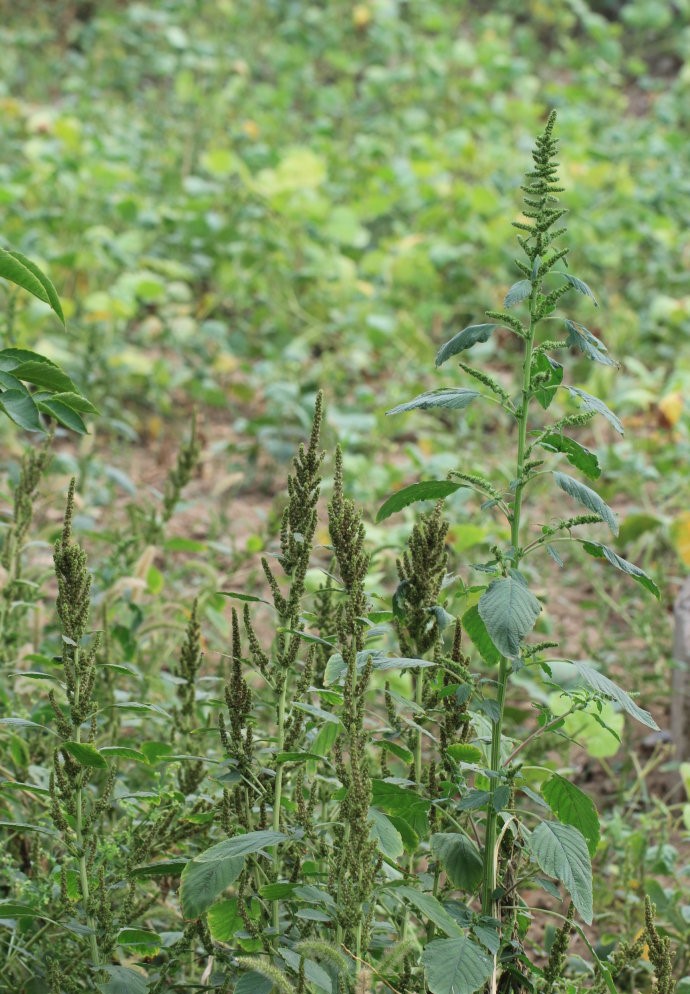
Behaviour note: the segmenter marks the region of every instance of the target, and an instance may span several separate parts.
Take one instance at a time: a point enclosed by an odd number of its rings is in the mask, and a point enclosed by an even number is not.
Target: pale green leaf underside
[[[590,511],[598,516],[610,529],[614,535],[618,534],[618,522],[614,513],[598,494],[584,484],[565,474],[554,471],[553,476],[558,486],[567,494]]]
[[[603,416],[615,431],[622,435],[624,434],[623,426],[620,420],[608,407],[603,401],[576,387],[568,386],[566,388],[571,395],[581,401],[581,406],[584,411],[593,411]]]
[[[478,611],[495,646],[503,656],[513,657],[518,655],[521,641],[533,628],[541,609],[540,603],[519,575],[514,570],[509,576],[493,581],[478,602]]]
[[[658,599],[660,595],[659,588],[647,573],[635,564],[619,556],[616,552],[606,545],[595,542],[582,542],[583,549],[591,556],[595,558],[602,558],[606,560],[617,569],[630,576],[649,591]]]
[[[600,824],[596,808],[592,799],[574,784],[555,773],[541,788],[541,793],[556,817],[563,823],[577,828],[582,834],[586,841],[590,855],[593,856],[596,851],[600,837]]]
[[[424,481],[401,489],[386,500],[379,510],[376,517],[377,524],[391,515],[418,501],[443,499],[458,490],[465,484],[456,483],[446,480],[440,481]]]
[[[593,689],[617,703],[632,717],[647,727],[655,731],[659,731],[659,726],[648,712],[639,707],[631,697],[614,682],[587,663],[576,661],[571,662],[583,680]]]
[[[541,869],[549,876],[561,881],[572,898],[575,908],[586,923],[591,925],[593,918],[592,871],[589,853],[585,839],[581,832],[573,826],[549,820],[540,824],[532,833],[528,841],[529,850]]]
[[[422,956],[422,962],[426,971],[427,985],[432,994],[473,994],[483,986],[491,974],[493,967],[493,959],[468,938],[462,937],[434,940],[425,947]]]
[[[470,348],[475,344],[486,341],[497,326],[493,324],[481,324],[468,326],[443,345],[437,354],[435,361],[437,368],[450,358]]]
[[[464,409],[475,399],[480,396],[479,392],[465,388],[443,388],[426,392],[417,396],[410,401],[397,406],[387,411],[387,415],[393,415],[417,409],[424,410],[436,408],[455,409]]]

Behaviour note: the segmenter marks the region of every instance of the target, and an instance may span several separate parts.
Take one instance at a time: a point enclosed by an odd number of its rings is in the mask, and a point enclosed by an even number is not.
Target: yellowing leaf
[[[671,526],[670,533],[672,543],[681,560],[685,565],[690,566],[690,512],[683,512],[675,518]]]
[[[658,410],[663,419],[664,425],[671,428],[675,426],[679,420],[683,411],[684,405],[684,401],[683,396],[680,391],[675,391],[662,397],[658,403]]]

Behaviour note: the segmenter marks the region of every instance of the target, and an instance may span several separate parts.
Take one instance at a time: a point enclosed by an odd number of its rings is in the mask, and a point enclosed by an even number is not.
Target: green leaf
[[[369,661],[371,661],[372,669],[378,671],[417,669],[433,667],[434,663],[424,659],[401,657],[390,657],[380,650],[363,650],[357,653],[356,662],[357,671],[362,672]],[[324,671],[323,682],[326,687],[331,685],[341,680],[347,671],[347,666],[341,654],[335,653],[329,657]]]
[[[447,747],[447,751],[451,758],[458,762],[463,762],[471,764],[476,764],[482,761],[483,754],[480,748],[469,743],[453,743]]]
[[[488,633],[486,626],[479,613],[478,605],[473,605],[462,617],[462,627],[473,643],[484,661],[491,666],[499,665],[501,655]]]
[[[426,481],[410,485],[398,491],[388,498],[378,511],[376,518],[377,524],[393,514],[418,501],[442,499],[457,491],[463,484],[445,480],[443,481]]]
[[[409,402],[399,405],[387,411],[386,415],[392,415],[416,409],[426,410],[431,408],[464,409],[477,397],[481,396],[479,392],[465,388],[442,388],[426,392],[419,395]]]
[[[234,994],[270,994],[273,989],[273,981],[257,971],[251,970],[242,974],[235,985]]]
[[[569,462],[591,479],[596,479],[600,476],[601,471],[596,454],[575,440],[559,433],[551,432],[540,438],[537,444],[553,452],[560,452],[564,454]]]
[[[43,431],[39,416],[38,409],[32,397],[26,391],[10,389],[0,394],[0,406],[14,423],[28,431]]]
[[[82,394],[73,392],[59,392],[52,395],[52,400],[59,401],[75,411],[88,414],[99,414],[98,409],[86,398]]]
[[[598,516],[610,529],[615,536],[618,532],[618,524],[615,514],[597,493],[590,488],[569,476],[555,471],[553,475],[558,486],[567,494],[590,511]]]
[[[10,901],[0,901],[0,918],[4,919],[11,918],[43,918],[44,916],[41,912],[27,905]]]
[[[659,731],[659,726],[648,712],[639,707],[629,695],[615,683],[587,663],[576,661],[571,662],[582,679],[591,687],[598,692],[616,702],[632,717],[647,727],[655,731]]]
[[[56,290],[51,282],[36,265],[19,252],[0,248],[0,277],[5,279],[21,287],[50,306],[64,325],[65,321]]]
[[[493,324],[480,324],[469,326],[457,333],[454,337],[441,347],[435,359],[435,364],[438,368],[450,358],[457,354],[468,349],[478,342],[486,342],[497,325]]]
[[[483,865],[481,856],[474,842],[466,834],[459,833],[436,833],[431,836],[430,844],[432,853],[439,859],[444,868],[449,879],[453,885],[466,891],[473,892],[480,884],[483,874]]]
[[[540,603],[528,588],[524,580],[516,570],[511,570],[510,575],[493,581],[478,602],[478,611],[495,646],[503,656],[513,657],[519,654],[520,642],[533,628],[541,609]]]
[[[594,305],[598,307],[598,303],[590,287],[583,281],[567,273],[558,272],[574,289],[593,300]]]
[[[543,353],[537,353],[534,358],[532,364],[532,378],[537,373],[546,374],[545,380],[535,389],[534,394],[542,408],[546,410],[550,406],[563,379],[564,371],[562,365]]]
[[[372,779],[372,805],[385,812],[389,816],[402,818],[419,837],[426,837],[429,830],[428,814],[430,809],[430,802],[421,797],[413,791],[390,782],[379,779]]]
[[[215,903],[208,909],[207,918],[210,933],[216,941],[228,942],[233,939],[235,932],[244,929],[244,923],[237,909],[237,899],[233,898]]]
[[[608,349],[592,332],[577,322],[566,320],[565,324],[568,329],[567,344],[578,349],[591,360],[607,366],[615,366],[619,365],[608,354]]]
[[[188,919],[198,918],[213,902],[216,897],[239,876],[243,868],[245,856],[281,842],[288,838],[283,833],[270,831],[260,831],[234,837],[223,841],[206,850],[189,861],[182,872],[180,891],[180,899],[184,916]]]
[[[407,886],[402,886],[392,892],[396,897],[407,899],[424,917],[428,919],[450,936],[462,936],[462,930],[455,918],[445,909],[439,900],[432,895]]]
[[[39,729],[43,731],[47,731],[53,735],[58,735],[51,728],[28,719],[11,716],[0,718],[0,725],[6,725],[12,727],[23,727]]]
[[[135,877],[146,878],[153,878],[163,876],[171,876],[176,877],[180,876],[188,861],[185,859],[172,859],[168,860],[164,860],[138,867],[131,871],[131,875]]]
[[[553,774],[542,786],[541,793],[554,814],[560,822],[577,828],[586,840],[590,856],[594,856],[600,839],[600,824],[596,808],[591,798],[574,784],[557,774]]]
[[[13,368],[11,372],[15,377],[39,387],[53,392],[74,393],[78,394],[79,392],[70,377],[54,363],[31,359],[21,363]]]
[[[621,557],[609,547],[600,543],[587,541],[582,543],[583,551],[595,558],[603,558],[616,568],[630,576],[644,587],[658,599],[660,598],[660,592],[658,587],[648,574],[639,567]]]
[[[571,896],[576,909],[586,924],[591,924],[593,919],[592,899],[592,871],[589,853],[585,839],[580,831],[572,825],[566,825],[556,821],[546,821],[539,824],[528,839],[528,848],[541,869],[548,875],[562,882]]]
[[[467,937],[434,940],[426,946],[422,954],[422,962],[426,971],[427,985],[432,994],[471,994],[483,987],[493,971],[493,958],[489,956]]]
[[[376,841],[379,849],[387,856],[392,859],[396,859],[404,853],[404,847],[402,837],[385,814],[372,807],[369,811],[369,819],[371,823],[370,832],[370,837]]]
[[[71,741],[63,743],[61,747],[73,757],[80,765],[91,768],[107,768],[108,765],[106,760],[95,747],[85,743]]]
[[[320,990],[332,994],[334,984],[330,974],[316,962],[304,957],[304,971],[306,979]],[[283,946],[279,951],[280,956],[295,973],[299,973],[301,957],[298,952]],[[311,920],[330,921],[332,916],[320,917]]]
[[[38,281],[45,295],[44,296],[22,283],[18,284],[45,302],[50,306],[64,326],[65,319],[57,292],[53,284],[34,262],[16,250],[8,250],[7,254],[13,258]],[[12,279],[13,283],[18,281],[0,272],[7,279]],[[2,259],[0,255],[0,268],[2,268]]]
[[[162,945],[162,941],[160,937],[157,933],[143,929],[125,927],[120,930],[117,937],[117,941],[119,945],[137,952],[143,956],[151,956],[156,955]]]
[[[119,746],[107,746],[101,748],[99,751],[101,755],[106,757],[125,758],[148,765],[148,761],[144,754],[138,750],[129,747]]]
[[[622,435],[624,434],[623,426],[620,420],[607,406],[604,402],[580,389],[575,387],[565,387],[572,396],[578,398],[581,402],[581,408],[585,411],[593,411],[603,416],[609,423],[613,427],[615,431]]]
[[[55,397],[37,398],[37,405],[40,410],[52,417],[64,426],[78,434],[83,435],[88,434],[88,430],[80,414],[61,401],[55,399]]]
[[[149,988],[147,978],[140,973],[128,967],[106,965],[102,965],[98,968],[110,976],[110,980],[106,982],[97,984],[98,989],[105,994],[147,994]]]
[[[504,300],[504,307],[509,308],[529,297],[532,291],[532,281],[525,279],[517,282],[508,290]]]
[[[250,602],[258,602],[268,604],[270,604],[270,602],[262,598],[255,595],[240,592],[230,591],[215,591],[220,596],[237,599],[241,601]]]

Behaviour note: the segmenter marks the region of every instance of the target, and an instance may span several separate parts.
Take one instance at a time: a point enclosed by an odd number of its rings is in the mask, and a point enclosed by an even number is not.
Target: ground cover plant
[[[413,992],[673,990],[684,955],[670,941],[640,883],[629,921],[607,923],[608,946],[595,920],[592,860],[603,847],[597,805],[574,781],[563,742],[621,737],[623,713],[655,732],[656,721],[629,693],[592,663],[556,659],[547,618],[556,569],[571,570],[565,542],[631,578],[644,595],[659,596],[654,578],[597,538],[577,539],[580,527],[618,528],[615,514],[594,489],[551,465],[566,460],[591,482],[601,475],[597,454],[573,437],[600,415],[617,430],[621,423],[602,400],[569,383],[559,357],[575,349],[603,367],[614,364],[602,342],[580,322],[558,315],[566,292],[595,301],[591,289],[566,266],[552,115],[536,143],[518,227],[520,278],[487,323],[467,325],[440,348],[437,366],[456,358],[473,387],[441,387],[395,407],[391,416],[418,409],[456,412],[489,401],[513,423],[498,464],[470,474],[459,459],[446,479],[423,480],[394,492],[378,511],[380,522],[422,499],[437,503],[416,519],[397,563],[397,584],[390,591],[368,544],[361,511],[346,491],[347,451],[335,448],[325,536],[322,530],[324,397],[316,395],[311,433],[294,460],[274,544],[261,559],[263,582],[250,592],[202,574],[195,598],[166,618],[154,606],[164,578],[149,550],[165,536],[199,454],[195,431],[177,458],[159,507],[132,511],[129,530],[93,576],[77,538],[78,496],[73,480],[54,546],[54,611],[30,634],[30,612],[15,590],[9,613],[15,646],[36,639],[34,651],[4,660],[11,681],[0,721],[8,746],[1,804],[8,843],[3,856],[3,989],[32,992],[213,990],[326,992],[387,989]],[[461,558],[450,567],[443,499],[462,489],[480,495],[479,515],[504,517],[488,560]],[[14,490],[17,520],[26,521],[46,459],[28,460]],[[466,364],[464,352],[499,337],[506,359],[494,373]],[[28,529],[8,530],[14,561],[20,563]],[[551,415],[558,390],[580,407]],[[196,551],[190,539],[167,550]],[[547,500],[533,497],[550,481]]]

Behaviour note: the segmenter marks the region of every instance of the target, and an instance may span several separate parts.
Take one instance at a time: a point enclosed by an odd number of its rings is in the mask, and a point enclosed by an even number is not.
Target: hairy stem
[[[86,854],[84,850],[83,823],[83,792],[80,784],[76,791],[75,830],[77,845],[79,853],[79,877],[86,918],[90,931],[90,945],[92,962],[97,967],[100,963],[100,958],[95,927],[95,922],[89,911],[90,895]],[[78,649],[75,649],[74,659],[75,679],[75,690],[74,695],[75,705],[78,709],[79,703],[80,685]],[[81,740],[81,725],[74,725],[74,739],[78,744]]]

